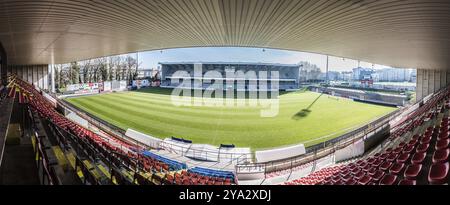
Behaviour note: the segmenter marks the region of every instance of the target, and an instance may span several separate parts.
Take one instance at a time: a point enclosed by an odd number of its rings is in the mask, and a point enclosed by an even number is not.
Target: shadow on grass
[[[299,119],[305,118],[313,111],[308,109],[304,109],[294,115],[292,118],[292,119],[297,120],[301,120]]]
[[[308,116],[312,111],[311,109],[314,104],[323,96],[323,93],[319,95],[306,109],[302,109],[299,113],[298,111],[293,117],[292,115],[292,119],[296,120],[300,120],[304,118],[308,117]]]

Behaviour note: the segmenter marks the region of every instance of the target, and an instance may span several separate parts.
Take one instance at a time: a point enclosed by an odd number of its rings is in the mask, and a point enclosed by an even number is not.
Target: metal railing
[[[389,126],[389,122],[396,117],[396,115],[402,110],[397,110],[377,119],[363,126],[346,133],[336,138],[306,148],[306,154],[294,157],[269,162],[261,163],[257,163],[241,165],[236,165],[236,171],[238,174],[240,170],[248,171],[246,170],[259,170],[263,169],[265,174],[278,171],[282,171],[291,170],[296,167],[302,166],[328,156],[338,150],[346,147],[357,141],[366,137],[370,134],[375,133]]]
[[[90,123],[109,134],[116,136],[127,142],[149,148],[158,149],[162,149],[183,156],[190,158],[208,161],[227,162],[236,164],[236,169],[237,173],[242,170],[262,170],[266,173],[282,170],[288,170],[314,161],[327,156],[335,152],[336,150],[341,149],[374,132],[378,131],[389,123],[401,110],[394,111],[369,123],[355,129],[340,136],[306,148],[306,154],[298,156],[280,160],[263,163],[253,163],[254,153],[222,153],[220,151],[214,151],[202,149],[197,149],[187,146],[187,147],[171,143],[170,144],[163,142],[157,145],[144,145],[126,136],[124,130],[80,109],[68,102],[56,98],[59,104],[82,117]]]
[[[61,100],[54,96],[51,97],[53,97],[57,100],[58,104],[64,108],[76,114],[85,120],[89,122],[89,124],[112,136],[116,137],[118,139],[133,145],[137,145],[137,146],[157,149],[159,147],[157,146],[145,145],[126,136],[125,133],[126,131],[118,127],[99,118],[91,114],[81,110],[75,106],[70,103],[63,100]]]
[[[211,150],[197,149],[190,147],[184,147],[180,145],[165,143],[163,140],[161,143],[153,144],[154,145],[143,144],[134,140],[130,138],[125,135],[126,131],[93,115],[87,112],[81,110],[69,102],[59,99],[53,96],[59,104],[65,108],[73,112],[89,122],[92,125],[113,136],[116,136],[125,141],[143,147],[155,149],[161,149],[187,157],[195,159],[203,160],[208,161],[227,162],[232,163],[245,163],[250,162],[253,158],[253,154],[241,153],[221,153],[220,150],[216,151]]]
[[[197,149],[191,145],[185,144],[188,146],[183,146],[178,144],[172,143],[162,142],[160,148],[172,153],[178,154],[178,155],[194,159],[206,161],[223,162],[232,164],[247,163],[251,162],[253,158],[253,154],[251,153],[227,152],[225,154],[220,147],[218,150]]]

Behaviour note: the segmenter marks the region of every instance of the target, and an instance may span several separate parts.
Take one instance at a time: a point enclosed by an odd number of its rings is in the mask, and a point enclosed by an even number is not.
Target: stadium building
[[[231,89],[244,91],[255,90],[261,90],[265,89],[270,90],[274,89],[283,90],[296,90],[299,86],[299,75],[300,65],[269,64],[259,63],[225,63],[204,62],[202,63],[160,63],[162,68],[162,87],[174,88],[179,87],[181,83],[186,84],[184,81],[189,81],[187,84],[191,85],[193,89],[207,89],[212,86],[226,90]],[[188,72],[189,76],[177,76],[176,71],[184,71]],[[260,81],[262,81],[266,84],[265,88],[260,88]]]
[[[240,184],[337,185],[444,185],[449,183],[450,129],[450,2],[446,0],[407,0],[403,1],[383,0],[330,0],[326,1],[244,0],[237,1],[219,0],[202,1],[196,0],[94,1],[89,0],[69,1],[2,0],[0,13],[0,184],[85,185],[232,185]],[[417,84],[416,103],[410,106],[392,109],[360,103],[320,93],[298,92],[280,96],[281,106],[280,118],[264,119],[252,124],[256,110],[236,111],[232,109],[195,108],[191,109],[178,108],[168,104],[167,90],[157,90],[153,93],[131,92],[107,95],[95,95],[97,101],[86,98],[92,104],[81,102],[86,107],[76,106],[68,99],[61,99],[55,93],[55,65],[99,57],[142,51],[202,46],[207,47],[229,46],[271,48],[318,53],[390,66],[417,69]],[[163,63],[162,86],[177,87],[181,77],[190,85],[197,85],[195,81],[226,80],[232,84],[218,84],[226,89],[254,89],[251,82],[265,80],[275,82],[272,72],[265,78],[255,71],[278,71],[280,86],[267,88],[285,90],[298,88],[299,73],[297,65],[221,63]],[[222,75],[240,70],[256,72],[256,77],[249,75],[240,81],[219,75],[208,78],[207,71]],[[208,144],[190,139],[200,135],[207,139],[213,135],[222,137]],[[141,133],[125,123],[145,127]],[[252,141],[259,149],[241,145]],[[180,131],[189,136],[169,136]],[[179,69],[188,75],[173,76]],[[279,145],[264,149],[261,144]],[[200,76],[191,73],[197,69],[202,71]],[[230,129],[220,131],[218,124]],[[295,137],[305,137],[300,144]],[[338,127],[339,132],[328,133]],[[100,118],[109,113],[110,118]],[[156,134],[145,134],[145,130]]]

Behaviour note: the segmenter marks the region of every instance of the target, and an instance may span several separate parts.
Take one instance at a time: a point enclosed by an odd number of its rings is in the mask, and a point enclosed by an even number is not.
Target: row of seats
[[[65,132],[71,134],[71,136],[75,136],[76,145],[79,145],[79,150],[85,153],[90,158],[95,162],[98,158],[102,158],[106,162],[113,164],[119,168],[123,166],[128,167],[132,169],[136,167],[136,163],[134,159],[137,159],[138,154],[135,150],[139,150],[143,148],[132,146],[119,140],[103,137],[73,122],[56,112],[54,108],[40,93],[27,83],[16,78],[12,80],[10,90],[10,96],[12,97],[17,96],[16,91],[18,89],[19,100],[23,103],[28,103],[32,109],[38,112],[43,118],[47,119],[57,127]],[[65,138],[61,138],[65,145],[69,146]]]
[[[163,162],[157,160],[150,157],[143,157],[139,159],[139,163],[141,167],[143,167],[144,170],[148,172],[152,172],[156,173],[165,172],[163,173],[169,172],[171,171],[169,165]]]
[[[11,89],[10,95],[15,96],[18,89],[20,103],[28,103],[32,109],[38,112],[43,118],[47,119],[59,129],[70,134],[75,137],[76,143],[79,147],[91,160],[95,161],[101,159],[114,165],[119,168],[123,166],[131,169],[140,168],[146,172],[157,173],[169,173],[175,171],[187,169],[187,165],[155,154],[148,151],[140,151],[144,149],[127,143],[112,137],[101,136],[69,120],[62,115],[58,113],[52,105],[35,89],[29,84],[17,78],[12,78]],[[235,183],[235,178],[233,173],[207,169],[195,168],[185,172],[193,174],[185,176],[191,176],[190,184],[213,184],[217,185],[222,184],[226,185]],[[170,184],[183,184],[183,180],[177,180],[174,174],[174,180],[170,182]],[[67,142],[63,143],[68,146]]]
[[[341,167],[340,166],[336,166],[334,167],[328,167],[320,170],[311,174],[306,177],[305,177],[288,182],[284,183],[287,185],[317,185],[328,177],[332,176],[339,172]]]
[[[8,93],[7,92],[6,87],[2,86],[0,88],[0,105],[2,101],[3,102],[4,99],[6,99]]]
[[[234,173],[227,171],[222,171],[210,169],[199,167],[195,167],[193,168],[188,170],[189,173],[211,177],[216,178],[214,177],[229,179],[234,182],[235,181],[235,177]]]
[[[373,185],[377,184],[384,185],[392,185],[396,184],[401,185],[430,184],[448,184],[449,154],[449,121],[448,117],[444,117],[441,121],[438,126],[430,125],[427,127],[423,135],[416,135],[411,138],[400,143],[396,147],[389,148],[366,159],[345,165],[326,168],[302,178],[284,183],[287,185],[314,185],[318,184],[327,185]],[[415,114],[416,118],[420,119],[420,124],[414,124],[414,128],[421,126],[428,126],[424,123],[438,119],[439,113],[445,116],[445,112],[449,112],[448,89],[441,98],[442,93],[438,93],[440,101],[431,100],[429,103],[434,106],[424,105],[428,110],[420,110],[421,114]],[[400,136],[396,136],[396,138],[405,136],[404,134],[413,130],[413,129],[407,131]],[[444,99],[447,99],[443,105],[440,105]]]
[[[291,167],[288,169],[281,170],[267,173],[266,174],[265,178],[272,178],[289,174],[296,171],[302,170],[308,167],[310,167],[315,163],[317,163],[317,161],[311,161],[309,162],[298,166],[292,167]]]
[[[187,169],[187,165],[185,163],[181,163],[174,160],[169,159],[165,157],[155,154],[149,151],[143,151],[142,154],[143,155],[147,157],[153,158],[157,160],[167,164],[169,165],[171,170],[176,170]]]
[[[236,183],[230,178],[216,177],[208,176],[184,170],[180,172],[176,172],[173,174],[169,174],[171,173],[166,174],[164,180],[164,184],[171,185],[231,185]]]
[[[390,139],[393,140],[404,135],[406,133],[410,131],[419,125],[423,123],[423,121],[427,118],[432,118],[431,113],[427,114],[429,115],[427,116],[423,114],[426,113],[433,108],[445,98],[448,98],[449,87],[440,91],[436,94],[423,105],[409,115],[405,118],[401,120],[401,121],[397,126],[392,128],[393,132],[391,134]],[[445,109],[450,109],[450,105],[446,105]]]

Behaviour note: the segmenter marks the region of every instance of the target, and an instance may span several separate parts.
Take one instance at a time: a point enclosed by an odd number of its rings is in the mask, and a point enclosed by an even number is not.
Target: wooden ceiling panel
[[[326,54],[355,59],[398,67],[407,67],[429,69],[449,69],[450,27],[450,1],[446,0],[257,0],[0,0],[0,40],[6,49],[12,64],[66,63],[71,61],[139,51],[198,46],[234,46],[275,48]]]

